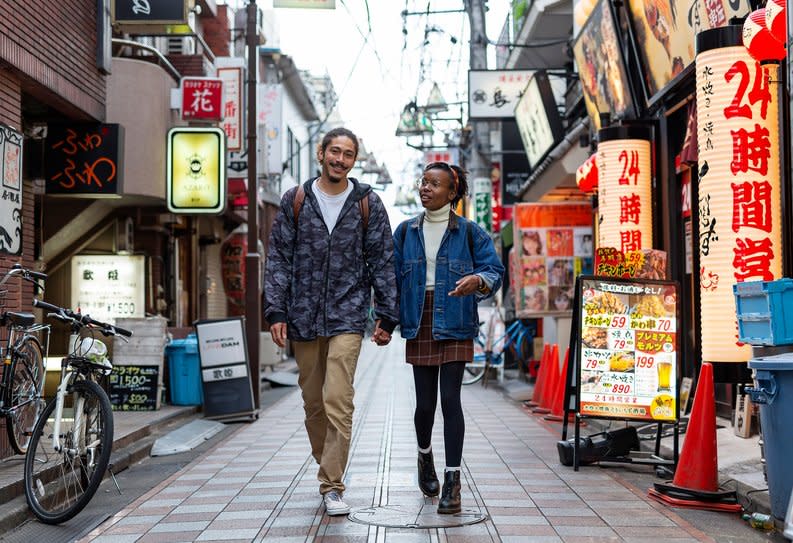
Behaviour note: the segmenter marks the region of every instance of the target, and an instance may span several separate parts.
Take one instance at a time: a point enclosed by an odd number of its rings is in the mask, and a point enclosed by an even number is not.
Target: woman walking
[[[439,387],[444,425],[445,466],[443,487],[437,513],[450,514],[461,512],[460,474],[465,426],[460,395],[465,364],[473,360],[473,339],[478,333],[477,301],[487,298],[500,288],[504,269],[488,234],[475,223],[457,215],[452,208],[467,193],[466,173],[459,167],[442,162],[433,162],[426,166],[417,185],[425,212],[400,224],[394,235],[395,263],[400,299],[400,323],[402,336],[407,339],[406,362],[412,365],[416,396],[415,425],[418,449],[418,478],[420,490],[427,496],[438,496],[441,486],[435,471],[431,440]]]

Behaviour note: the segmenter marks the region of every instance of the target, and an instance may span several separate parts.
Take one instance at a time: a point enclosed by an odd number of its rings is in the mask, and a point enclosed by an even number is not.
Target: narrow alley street
[[[359,523],[344,517],[327,517],[317,491],[316,472],[303,425],[302,401],[297,389],[261,413],[259,420],[246,426],[141,497],[80,540],[100,543],[210,541],[411,541],[512,541],[573,542],[620,541],[769,541],[770,537],[742,526],[735,515],[707,513],[716,530],[706,535],[708,523],[688,522],[682,514],[647,500],[646,491],[620,477],[617,471],[591,467],[576,472],[559,464],[556,449],[557,431],[525,412],[518,403],[507,399],[495,385],[485,389],[479,384],[463,388],[463,402],[466,415],[466,438],[463,462],[463,512],[487,513],[486,521],[463,526],[427,529],[385,527]],[[410,368],[402,362],[404,342],[396,341],[382,351],[366,342],[358,367],[355,420],[345,497],[355,510],[387,505],[401,511],[419,511],[424,504],[431,524],[435,507],[417,490],[412,412],[414,403]],[[443,469],[442,417],[438,409],[434,440],[437,468]],[[741,536],[723,538],[729,524],[738,527]]]

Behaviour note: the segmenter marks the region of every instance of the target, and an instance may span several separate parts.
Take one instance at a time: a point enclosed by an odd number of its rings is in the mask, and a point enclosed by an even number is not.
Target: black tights
[[[465,366],[466,362],[451,362],[436,366],[413,366],[413,372],[416,395],[416,407],[414,418],[418,447],[424,449],[430,447],[438,393],[438,384],[440,380],[441,405],[444,423],[444,435],[446,466],[456,467],[461,465],[461,460],[465,429],[464,417],[461,404],[460,394]]]

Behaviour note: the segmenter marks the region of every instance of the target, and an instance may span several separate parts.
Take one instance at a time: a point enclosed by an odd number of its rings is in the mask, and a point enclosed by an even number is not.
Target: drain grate
[[[460,513],[449,515],[437,513],[437,505],[430,505],[413,506],[405,505],[386,505],[356,510],[349,515],[350,520],[362,524],[396,528],[415,528],[420,529],[445,528],[475,524],[483,521],[487,518],[487,514],[478,509],[463,508]]]

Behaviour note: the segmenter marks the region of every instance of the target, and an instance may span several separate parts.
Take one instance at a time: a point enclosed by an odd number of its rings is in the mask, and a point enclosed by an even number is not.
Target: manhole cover
[[[473,524],[483,521],[487,518],[487,514],[477,509],[463,508],[460,513],[450,515],[437,513],[437,505],[433,504],[419,506],[399,505],[387,505],[356,510],[349,515],[349,519],[357,523],[396,528],[443,528]]]

